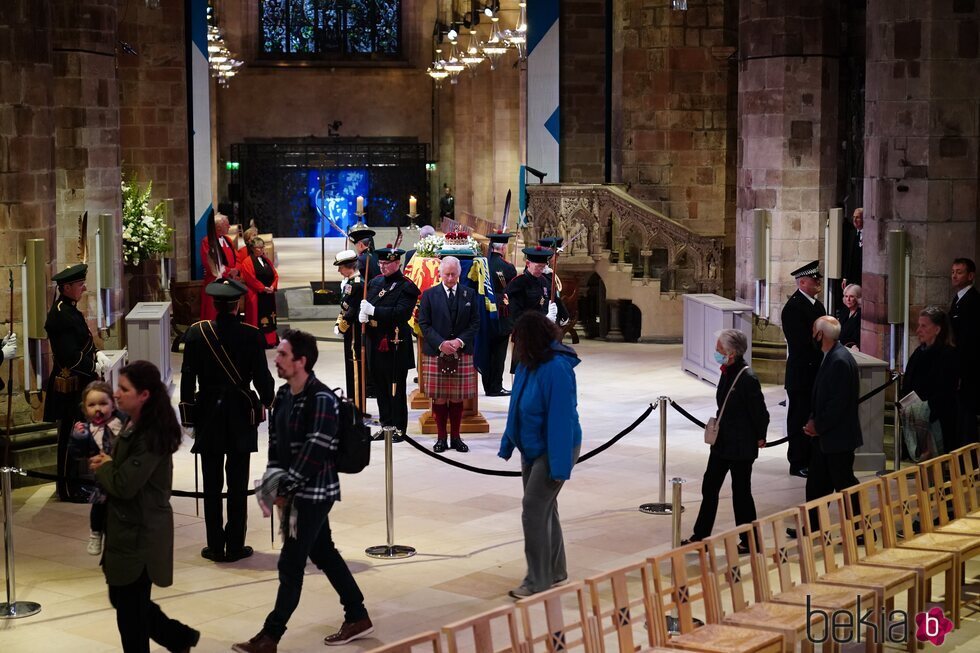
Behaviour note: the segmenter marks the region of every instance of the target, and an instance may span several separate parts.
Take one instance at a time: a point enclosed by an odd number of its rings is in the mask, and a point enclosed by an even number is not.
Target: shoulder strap
[[[726,394],[725,399],[721,408],[718,414],[718,421],[720,422],[724,411],[731,393],[742,374],[747,370],[749,366],[747,365],[742,368],[736,376],[735,379]]]
[[[242,385],[243,381],[242,377],[218,338],[211,321],[202,322],[202,327],[201,331],[205,341],[211,350],[215,359],[222,367],[231,382],[235,385]]]

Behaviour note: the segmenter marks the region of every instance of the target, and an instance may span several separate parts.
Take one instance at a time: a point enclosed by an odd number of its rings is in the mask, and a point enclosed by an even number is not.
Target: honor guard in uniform
[[[788,352],[784,385],[787,395],[787,425],[789,474],[806,478],[810,457],[810,439],[803,430],[811,414],[811,398],[814,382],[823,357],[822,352],[814,348],[811,338],[814,321],[827,314],[824,306],[816,297],[820,289],[822,275],[819,270],[819,261],[814,261],[799,268],[791,273],[797,282],[798,289],[788,300],[781,313],[781,321]]]
[[[406,390],[407,371],[415,367],[411,328],[408,323],[420,298],[420,289],[401,273],[400,260],[405,251],[390,246],[377,250],[382,274],[369,280],[367,298],[360,303],[358,319],[360,323],[367,323],[367,365],[370,376],[374,380],[382,426],[396,429],[395,439],[399,441],[407,429],[408,417]]]
[[[522,250],[527,262],[525,271],[513,279],[505,291],[505,299],[509,312],[511,323],[515,323],[525,311],[536,311],[546,315],[553,322],[558,323],[560,314],[568,315],[559,297],[552,297],[552,282],[544,273],[547,264],[553,255],[552,249],[539,246],[527,247]],[[511,374],[516,373],[516,361],[512,359]]]
[[[372,239],[376,233],[362,221],[354,225],[347,234],[357,255],[358,271],[362,279],[372,279],[381,274],[377,253],[371,251]]]
[[[248,290],[239,281],[220,279],[206,286],[206,292],[213,301],[218,314],[214,320],[197,322],[185,333],[179,408],[182,425],[194,428],[195,438],[192,453],[201,454],[207,546],[201,551],[202,557],[217,562],[230,562],[250,556],[253,549],[245,545],[250,452],[257,452],[257,426],[262,421],[264,408],[270,406],[274,397],[274,382],[268,367],[263,336],[256,327],[240,322],[237,316],[238,302]],[[223,525],[222,490],[227,481],[227,523]]]
[[[549,284],[553,284],[555,297],[558,308],[557,324],[562,327],[568,323],[569,319],[567,309],[561,300],[562,294],[562,285],[561,278],[557,276],[555,271],[557,259],[564,240],[562,237],[547,237],[539,239],[539,245],[552,250],[553,254],[544,270],[543,275]]]
[[[355,398],[358,390],[355,375],[355,361],[360,354],[361,339],[360,334],[360,325],[357,320],[360,304],[363,298],[363,283],[357,268],[358,259],[355,250],[345,250],[336,254],[334,264],[342,276],[340,312],[336,320],[335,335],[343,335],[347,398]]]
[[[513,234],[498,231],[488,235],[489,245],[488,253],[490,274],[493,286],[497,310],[496,328],[488,336],[488,344],[489,358],[487,366],[487,373],[482,380],[486,396],[506,396],[511,393],[503,387],[503,376],[509,339],[513,326],[509,313],[509,308],[505,302],[505,289],[517,275],[515,266],[505,259],[507,243]]]
[[[81,392],[86,385],[100,376],[108,361],[104,354],[97,352],[85,317],[76,307],[86,289],[85,282],[88,265],[81,263],[65,269],[52,277],[58,288],[58,296],[48,314],[44,327],[50,344],[52,359],[52,370],[46,388],[44,419],[50,422],[58,421],[57,472],[59,479],[56,484],[58,496],[63,501],[86,501],[83,492],[70,480],[78,477],[78,467],[68,463],[68,449],[70,433],[75,422],[83,419],[80,406]]]

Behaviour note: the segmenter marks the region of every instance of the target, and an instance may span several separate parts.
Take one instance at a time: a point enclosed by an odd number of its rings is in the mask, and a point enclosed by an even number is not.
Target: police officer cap
[[[88,266],[84,262],[68,267],[52,276],[52,280],[60,285],[79,281],[86,278]]]
[[[231,279],[219,279],[208,284],[206,288],[206,293],[217,301],[236,301],[247,292],[246,287],[239,282]]]
[[[507,243],[509,239],[514,235],[511,233],[504,232],[500,230],[495,231],[487,235],[488,240],[492,243],[496,244],[500,244]]]
[[[352,227],[348,233],[348,237],[351,242],[358,242],[372,237],[376,235],[376,232],[368,227],[362,220]]]
[[[340,266],[346,264],[351,264],[357,262],[357,253],[353,250],[348,249],[338,252],[335,256],[334,266]]]
[[[552,249],[540,245],[532,247],[525,247],[522,251],[528,261],[538,263],[547,263],[554,253]]]
[[[563,237],[547,237],[539,239],[539,244],[543,247],[551,248],[556,249],[562,246],[563,242]]]
[[[819,279],[823,277],[819,270],[819,260],[815,260],[791,272],[791,275],[796,279],[807,277],[811,277],[817,279]]]
[[[406,253],[403,249],[395,248],[389,243],[386,247],[378,249],[375,252],[379,261],[398,261]]]

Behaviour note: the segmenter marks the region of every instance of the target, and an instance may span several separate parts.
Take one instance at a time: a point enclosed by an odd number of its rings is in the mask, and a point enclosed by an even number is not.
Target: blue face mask
[[[723,365],[727,364],[728,360],[727,356],[715,350],[714,354],[714,358],[719,365]]]

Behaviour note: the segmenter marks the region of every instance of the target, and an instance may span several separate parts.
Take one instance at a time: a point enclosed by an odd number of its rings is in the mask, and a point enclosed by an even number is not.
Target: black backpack
[[[360,472],[370,463],[371,441],[370,428],[364,424],[363,416],[352,400],[342,395],[340,389],[331,389],[318,381],[308,388],[309,395],[307,399],[305,421],[309,422],[309,411],[314,403],[313,396],[321,390],[326,390],[334,396],[338,409],[338,424],[337,428],[338,448],[334,456],[335,469],[340,473],[355,474]]]

